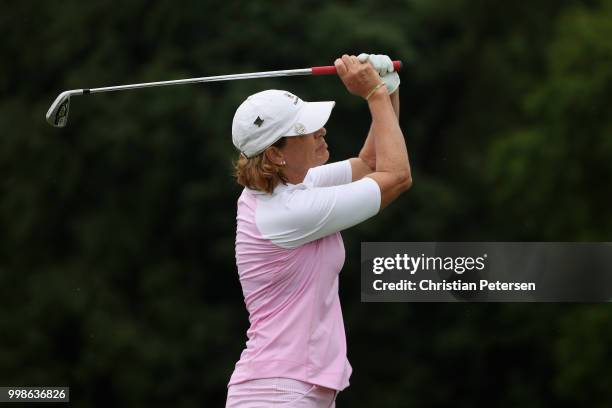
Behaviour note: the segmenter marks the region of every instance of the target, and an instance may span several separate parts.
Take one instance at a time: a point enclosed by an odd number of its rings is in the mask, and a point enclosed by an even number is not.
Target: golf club
[[[48,123],[55,127],[65,127],[68,117],[70,98],[75,95],[81,95],[135,89],[163,86],[208,82],[225,81],[274,77],[306,75],[332,75],[337,73],[335,66],[321,66],[308,68],[249,73],[225,75],[193,78],[176,80],[142,83],[87,89],[78,89],[65,91],[60,94],[54,101],[46,114],[46,119]],[[401,61],[393,61],[394,71],[399,71],[402,65]]]

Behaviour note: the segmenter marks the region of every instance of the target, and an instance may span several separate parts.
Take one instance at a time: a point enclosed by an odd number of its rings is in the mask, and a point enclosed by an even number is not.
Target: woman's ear
[[[280,150],[276,147],[274,146],[270,146],[272,147],[267,148],[264,153],[269,161],[279,166],[283,165],[285,161],[283,155]]]

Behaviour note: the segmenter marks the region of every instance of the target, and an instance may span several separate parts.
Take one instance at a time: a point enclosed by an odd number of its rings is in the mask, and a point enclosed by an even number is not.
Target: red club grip
[[[335,66],[320,66],[318,67],[313,67],[311,68],[312,72],[312,75],[333,75],[337,74],[337,71]],[[394,61],[393,60],[394,71],[397,71],[396,72],[400,70],[402,66],[402,62],[398,60]]]

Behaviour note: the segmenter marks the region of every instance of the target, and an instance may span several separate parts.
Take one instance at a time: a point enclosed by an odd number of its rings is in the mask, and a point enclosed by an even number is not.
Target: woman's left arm
[[[361,150],[358,157],[350,159],[352,174],[352,181],[356,181],[375,171],[376,167],[376,154],[374,136],[372,133],[372,127],[370,127],[367,137]],[[397,119],[399,120],[400,107],[399,94],[399,88],[389,96]]]

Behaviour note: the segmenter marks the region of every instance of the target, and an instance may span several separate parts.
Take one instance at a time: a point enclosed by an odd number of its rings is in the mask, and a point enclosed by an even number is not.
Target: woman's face
[[[286,162],[286,168],[298,172],[307,172],[310,168],[325,164],[329,158],[329,152],[325,141],[326,129],[322,128],[317,131],[306,135],[287,137],[285,145],[280,149]]]

